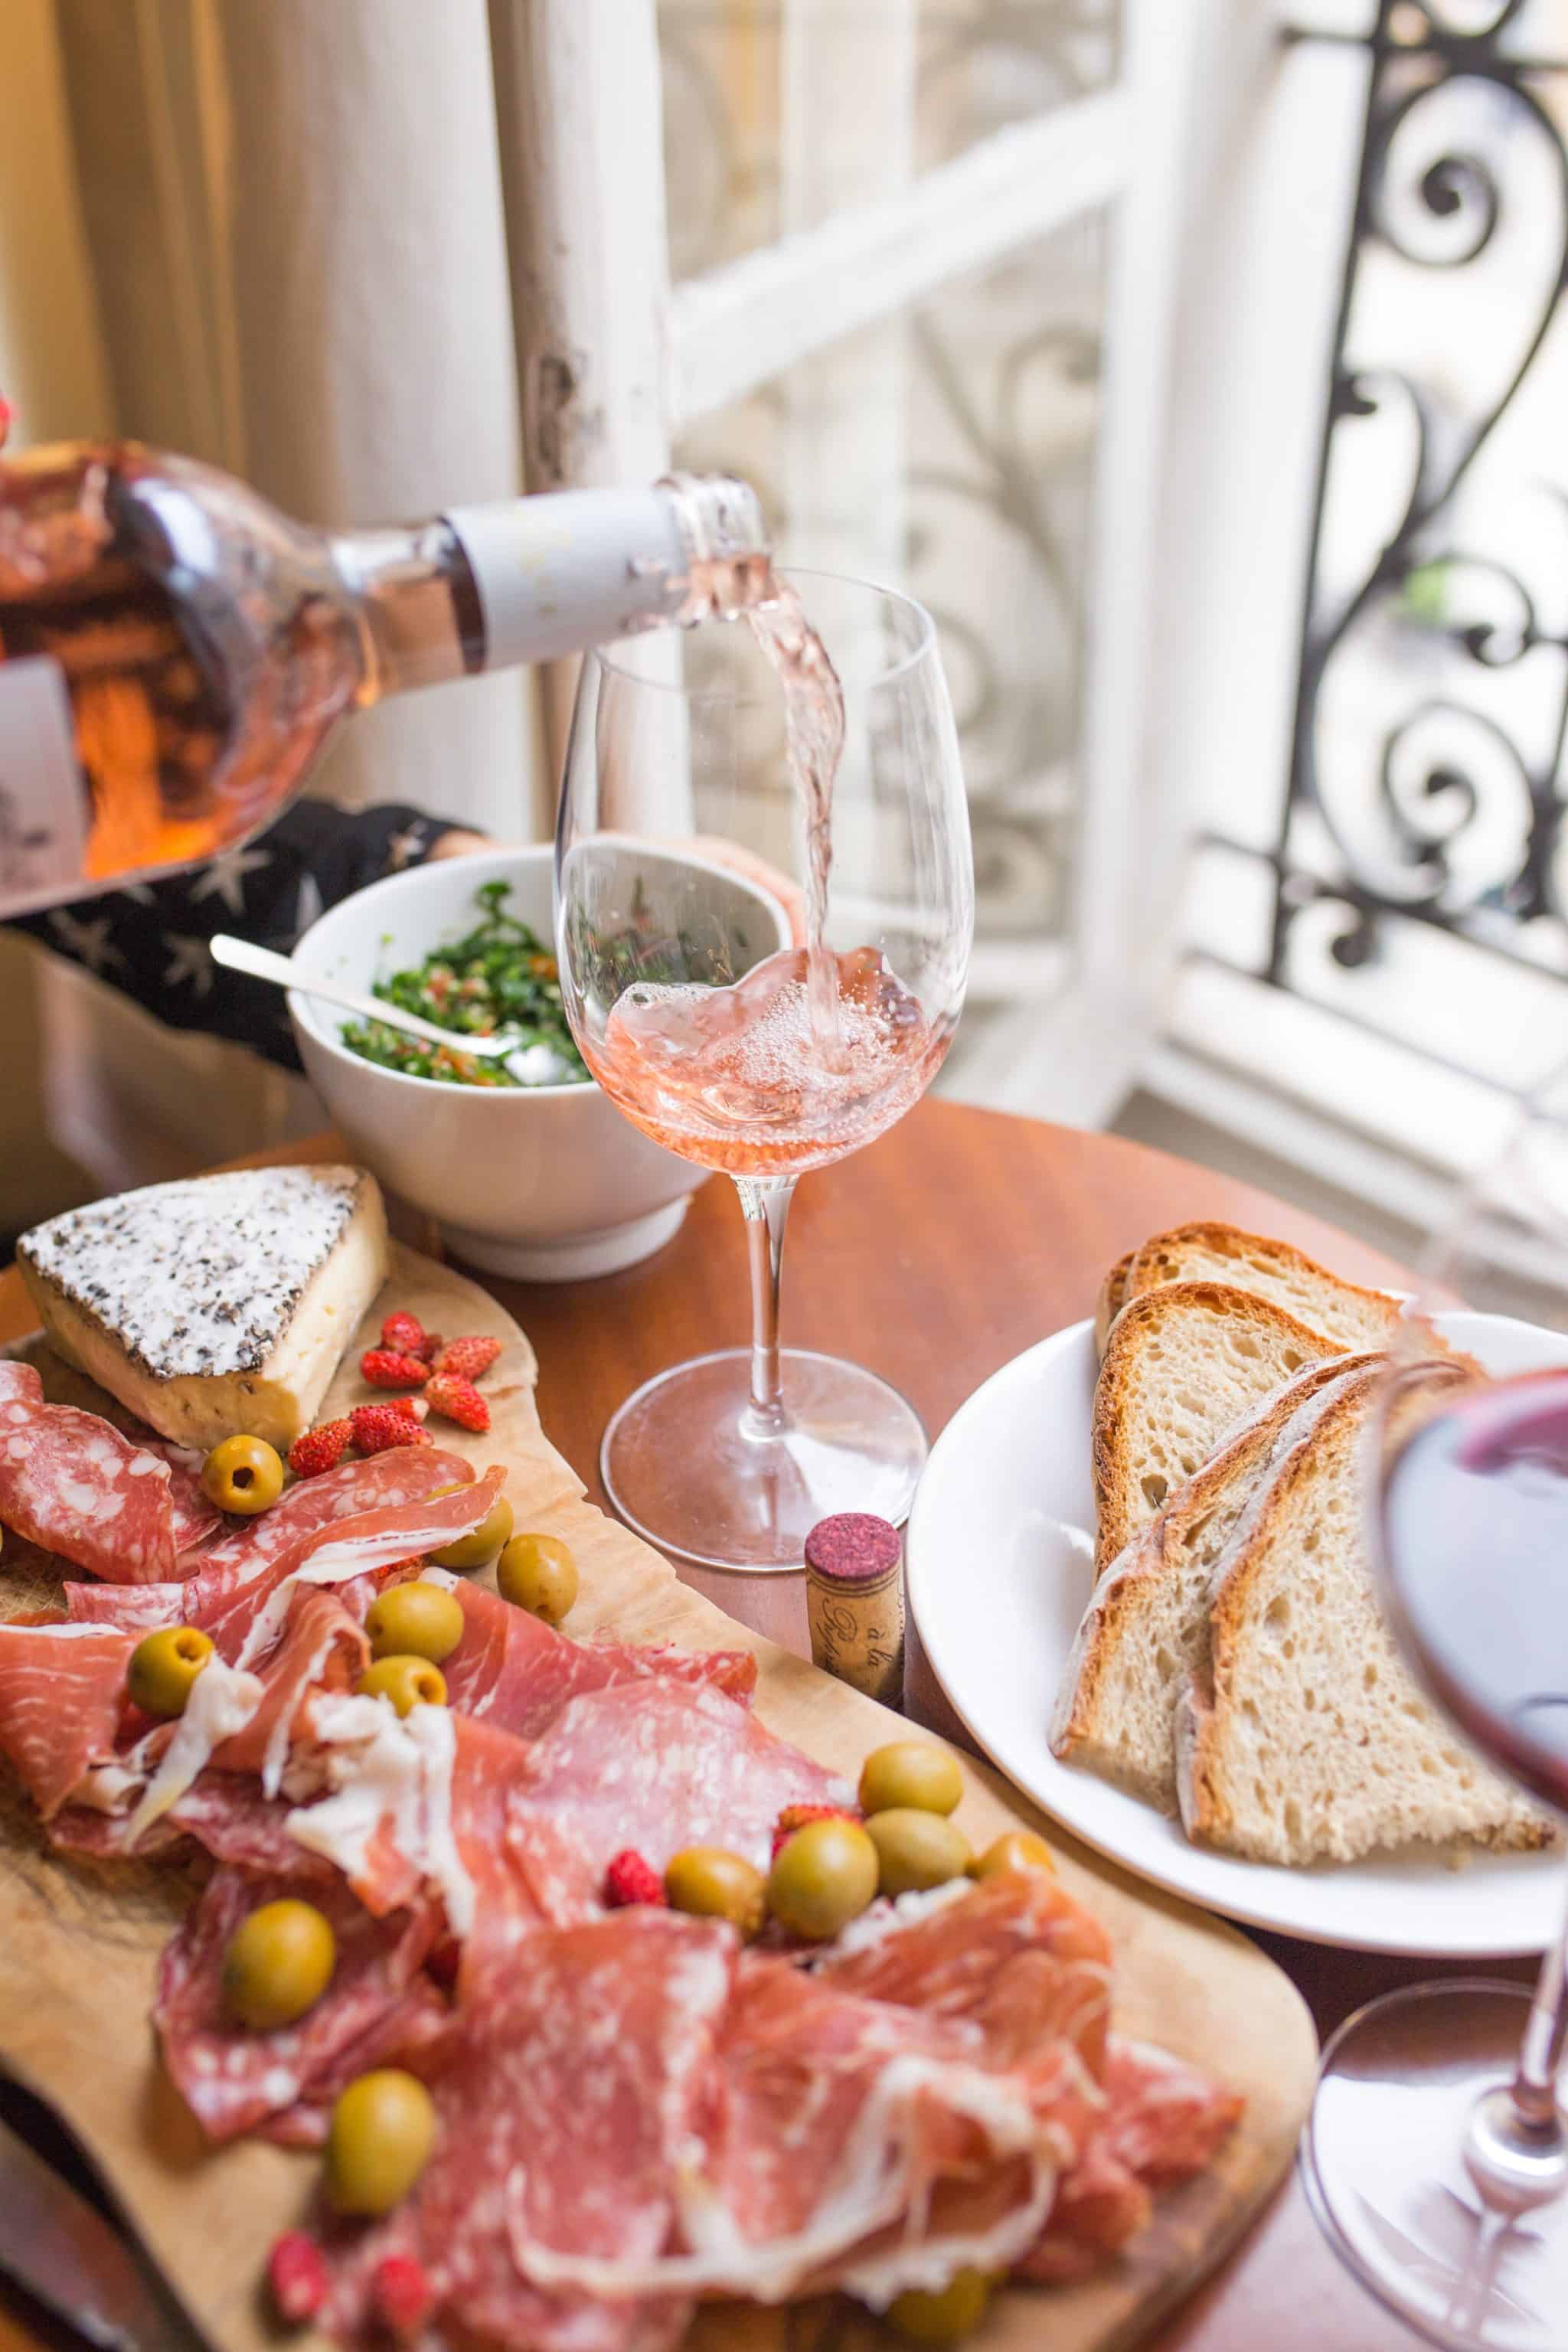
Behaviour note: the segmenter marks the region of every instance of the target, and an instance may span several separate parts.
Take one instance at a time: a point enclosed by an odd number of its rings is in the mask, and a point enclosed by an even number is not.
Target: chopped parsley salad
[[[429,952],[421,963],[373,984],[374,996],[453,1031],[489,1036],[503,1030],[515,1035],[517,1052],[503,1058],[479,1059],[371,1021],[345,1023],[341,1032],[342,1043],[363,1058],[395,1071],[443,1083],[511,1088],[590,1081],[563,1013],[556,960],[528,925],[502,909],[511,884],[499,879],[480,886],[475,893],[481,919],[464,938]]]

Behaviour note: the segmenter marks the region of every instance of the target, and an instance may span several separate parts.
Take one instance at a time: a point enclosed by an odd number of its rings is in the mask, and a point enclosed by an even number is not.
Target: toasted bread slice
[[[1404,1663],[1380,1606],[1363,1538],[1364,1490],[1377,1373],[1352,1373],[1306,1434],[1287,1449],[1246,1510],[1218,1568],[1211,1591],[1209,1656],[1176,1709],[1178,1795],[1184,1825],[1194,1839],[1252,1859],[1287,1864],[1350,1861],[1371,1852],[1423,1842],[1530,1850],[1556,1841],[1552,1822],[1487,1765],[1422,1694]],[[1430,1412],[1435,1393],[1468,1378],[1463,1366],[1437,1364],[1408,1408]]]
[[[1215,1454],[1173,1496],[1099,1581],[1078,1633],[1054,1714],[1049,1741],[1058,1757],[1097,1771],[1173,1817],[1178,1810],[1174,1739],[1174,1714],[1189,1683],[1206,1661],[1210,1578],[1259,1480],[1351,1373],[1378,1360],[1364,1355],[1324,1358],[1271,1392],[1225,1435]]]
[[[1130,1250],[1115,1262],[1104,1277],[1097,1299],[1095,1316],[1095,1342],[1097,1358],[1103,1358],[1110,1328],[1126,1299],[1128,1281],[1137,1252]]]
[[[1127,1298],[1141,1296],[1166,1284],[1196,1280],[1223,1281],[1267,1298],[1346,1348],[1384,1349],[1390,1346],[1402,1318],[1401,1302],[1392,1295],[1353,1285],[1331,1273],[1289,1244],[1255,1235],[1222,1223],[1192,1223],[1152,1236],[1134,1255],[1123,1284]]]
[[[1093,1474],[1097,1515],[1096,1572],[1102,1571],[1161,1508],[1176,1487],[1196,1474],[1233,1422],[1309,1365],[1345,1352],[1344,1348],[1272,1303],[1231,1286],[1210,1282],[1173,1283],[1127,1302],[1114,1323],[1097,1381],[1093,1409]]]

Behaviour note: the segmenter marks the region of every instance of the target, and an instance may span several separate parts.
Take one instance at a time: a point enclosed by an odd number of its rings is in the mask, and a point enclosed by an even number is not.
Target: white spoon
[[[216,934],[207,942],[215,962],[415,1035],[426,1042],[480,1058],[506,1056],[520,1051],[515,1035],[481,1036],[451,1032],[402,1008],[322,982],[306,974],[290,958],[231,935]]]

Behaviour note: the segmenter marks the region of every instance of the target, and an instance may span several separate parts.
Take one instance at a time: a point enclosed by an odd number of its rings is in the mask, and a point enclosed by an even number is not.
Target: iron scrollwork
[[[1534,969],[1568,970],[1568,857],[1563,760],[1568,718],[1568,497],[1552,486],[1534,486],[1533,553],[1523,564],[1468,542],[1479,527],[1466,502],[1548,339],[1568,279],[1568,155],[1548,100],[1568,60],[1525,53],[1522,0],[1378,0],[1374,27],[1363,37],[1298,32],[1293,39],[1350,41],[1370,52],[1366,109],[1312,510],[1288,791],[1273,854],[1273,908],[1264,979],[1292,986],[1292,934],[1304,909],[1331,901],[1331,956],[1348,971],[1375,961],[1392,921],[1430,924]],[[1485,340],[1466,348],[1472,395],[1456,390],[1454,370],[1404,371],[1366,355],[1371,331],[1386,325],[1389,271],[1431,273],[1430,294],[1501,263],[1513,295],[1503,325],[1494,305]],[[1360,520],[1339,470],[1370,431],[1404,445],[1387,521],[1370,518],[1375,543],[1350,566],[1345,549]],[[1525,574],[1545,550],[1556,556],[1551,586],[1531,585]],[[1429,344],[1436,303],[1418,312]]]

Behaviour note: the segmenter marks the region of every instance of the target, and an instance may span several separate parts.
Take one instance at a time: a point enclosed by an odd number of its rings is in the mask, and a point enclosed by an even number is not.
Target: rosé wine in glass
[[[648,1380],[611,1419],[601,1454],[606,1489],[624,1519],[661,1548],[703,1565],[763,1573],[800,1570],[805,1534],[819,1518],[850,1508],[902,1522],[927,1449],[919,1417],[887,1380],[826,1352],[780,1347],[778,1321],[782,1236],[795,1182],[871,1142],[914,1106],[941,1066],[961,1012],[973,918],[968,820],[952,715],[931,618],[906,597],[823,573],[772,578],[743,625],[703,626],[671,649],[649,641],[585,659],[566,762],[557,840],[557,938],[563,1004],[584,1059],[608,1097],[654,1139],[685,1159],[734,1178],[745,1217],[752,1315],[752,1348],[724,1349]]]
[[[821,954],[833,1009],[830,1044],[814,1021],[806,949],[777,950],[729,988],[645,983],[627,989],[612,1009],[603,1042],[588,1056],[595,1079],[622,1110],[658,1142],[700,1164],[738,1176],[795,1175],[830,1163],[872,1140],[898,1120],[923,1093],[946,1053],[952,1028],[935,1029],[876,949]]]

